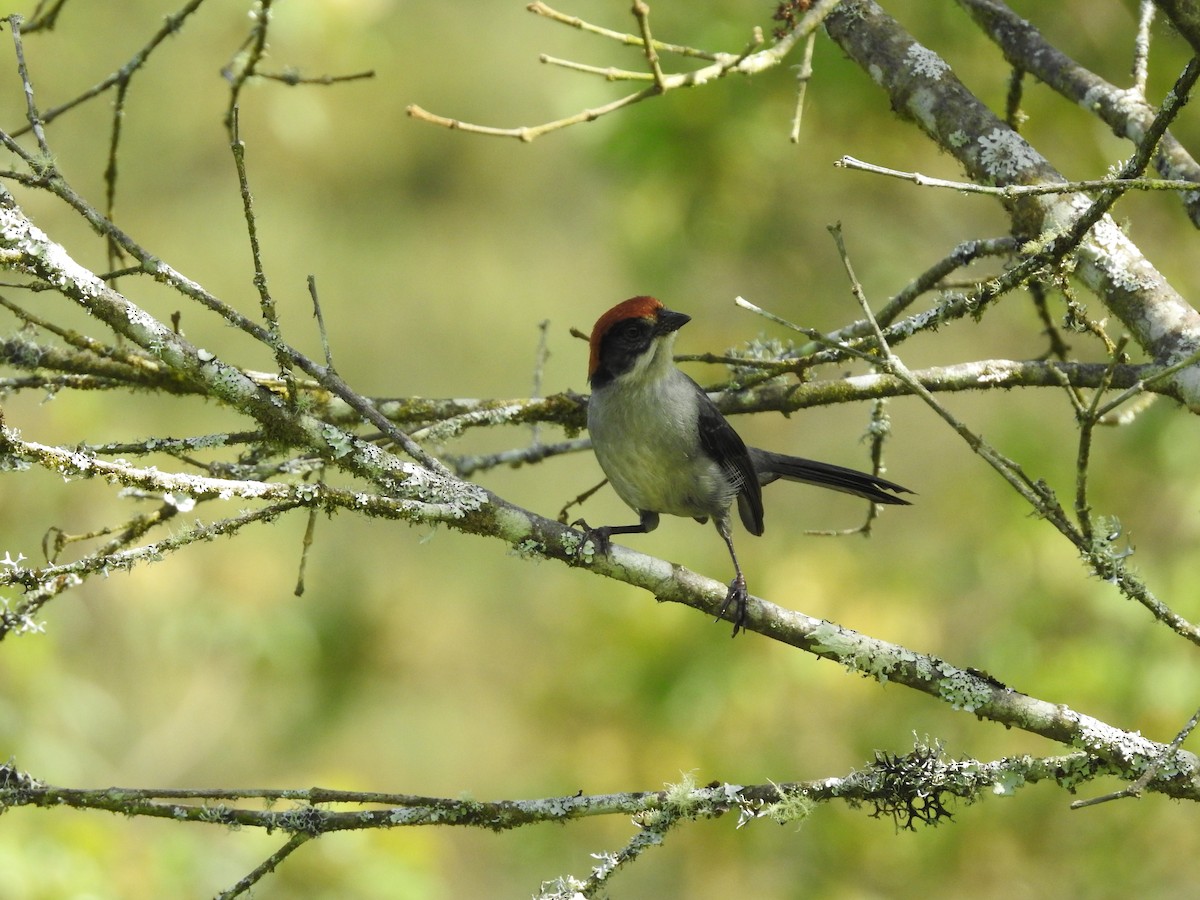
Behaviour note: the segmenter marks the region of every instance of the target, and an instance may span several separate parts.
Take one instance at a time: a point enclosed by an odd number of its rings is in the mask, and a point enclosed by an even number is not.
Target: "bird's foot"
[[[584,519],[580,518],[571,523],[571,527],[580,529],[583,533],[583,540],[580,545],[581,553],[588,540],[592,542],[595,549],[595,554],[604,556],[608,555],[611,545],[610,530],[605,527],[591,528]]]
[[[730,584],[726,598],[715,621],[719,621],[724,618],[731,605],[733,606],[732,619],[734,625],[731,637],[736,637],[740,630],[745,629],[748,593],[744,577],[740,573]]]

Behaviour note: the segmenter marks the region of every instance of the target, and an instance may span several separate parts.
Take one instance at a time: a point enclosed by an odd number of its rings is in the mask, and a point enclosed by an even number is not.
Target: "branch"
[[[920,44],[872,0],[847,0],[826,20],[827,33],[889,94],[894,110],[911,120],[964,166],[972,180],[987,184],[1034,184],[1066,181],[1041,154],[987,108],[956,79],[947,63]],[[1045,243],[975,298],[976,303],[987,303],[1014,284],[1022,284],[1074,252],[1077,276],[1096,293],[1154,359],[1166,366],[1193,355],[1200,347],[1200,314],[1167,282],[1105,212],[1121,193],[1112,187],[1093,203],[1082,195],[1021,197],[1008,203],[1017,228]],[[1140,146],[1136,162],[1148,161],[1160,135],[1187,96],[1200,65],[1189,66]],[[1189,368],[1175,375],[1176,389],[1189,407],[1200,412],[1200,370]],[[1141,175],[1136,163],[1122,169],[1121,180]]]
[[[1030,196],[1075,193],[1092,193],[1115,188],[1126,190],[1132,189],[1147,191],[1160,190],[1194,192],[1200,189],[1200,185],[1192,181],[1145,178],[1120,179],[1108,178],[1049,184],[1019,184],[996,186],[949,180],[932,177],[915,172],[906,172],[865,162],[849,156],[844,156],[834,163],[834,167],[851,169],[898,178],[922,186],[952,189],[962,193],[987,195],[1009,200]]]
[[[1195,54],[1200,56],[1200,8],[1191,0],[1154,0],[1155,5],[1167,14],[1175,28],[1179,31],[1191,46]]]
[[[1137,760],[1159,758],[1165,751],[1161,745],[1121,731],[1057,705],[1020,695],[988,678],[937,659],[751,597],[748,612],[749,628],[773,639],[840,662],[857,671],[929,694],[965,711],[1072,745],[1079,743],[1100,758],[1137,777]],[[468,513],[455,505],[436,513],[428,502],[409,503],[381,497],[374,500],[379,512],[441,520],[456,530],[501,538],[524,554],[554,559],[648,590],[659,600],[680,603],[715,616],[726,596],[726,585],[672,564],[614,544],[609,554],[595,557],[590,544],[583,544],[579,533],[479,489],[487,499]],[[365,501],[360,493],[337,491],[322,484],[255,486],[264,499],[297,505],[320,504],[359,508]],[[1195,775],[1190,755],[1181,753],[1152,788],[1179,796],[1192,796],[1199,788],[1189,780]],[[14,566],[4,579],[9,583],[54,584],[79,576],[72,567],[61,566],[35,572]],[[147,487],[222,491],[236,486],[203,479],[177,481],[136,470],[131,474]],[[93,470],[116,477],[119,466],[52,453],[49,464],[67,467],[66,474],[83,474]],[[47,451],[39,445],[22,444],[8,432],[7,453],[38,457]],[[162,542],[142,553],[162,550]],[[124,558],[107,561],[117,566]]]
[[[1031,74],[1069,100],[1094,114],[1112,128],[1114,134],[1138,145],[1143,141],[1155,118],[1156,112],[1140,90],[1118,88],[1082,66],[1045,40],[1038,29],[1014,13],[1000,0],[958,0],[991,39],[999,46],[1008,62]],[[1154,166],[1164,179],[1190,184],[1191,194],[1182,197],[1192,223],[1200,228],[1200,165],[1172,135],[1167,132],[1158,143],[1154,156]]]
[[[263,344],[285,354],[288,360],[311,374],[406,448],[421,465],[413,465],[380,452],[378,448],[305,412],[292,410],[287,402],[205,348],[199,348],[118,293],[72,259],[67,251],[34,226],[8,196],[0,205],[0,267],[42,280],[82,307],[88,313],[166,364],[176,377],[200,386],[203,392],[252,417],[279,440],[311,447],[317,454],[392,490],[423,492],[440,485],[469,506],[479,499],[459,482],[445,480],[445,470],[332,373],[275,339],[264,328],[237,314],[202,289],[148,254],[122,234],[122,241],[149,265],[154,265],[166,280],[181,287],[255,336]],[[59,184],[59,192],[74,195],[65,184]]]
[[[562,23],[645,49],[651,70],[648,87],[597,107],[583,110],[570,116],[536,125],[504,128],[476,124],[434,114],[412,103],[405,109],[410,117],[446,128],[480,135],[515,138],[528,143],[543,135],[575,125],[592,121],[649,98],[683,88],[700,86],[733,74],[754,75],[778,66],[798,41],[815,31],[841,0],[818,0],[794,28],[782,39],[767,49],[758,50],[759,36],[741,53],[709,53],[683,49],[681,55],[712,59],[712,64],[689,72],[665,74],[658,63],[657,50],[676,52],[676,46],[649,39],[648,7],[640,0],[635,3],[635,15],[643,32],[641,37],[610,31],[552,11],[542,3],[533,3],[527,9]],[[601,76],[608,80],[636,80],[645,76],[606,68],[584,66],[543,55],[542,61]]]
[[[877,753],[873,762],[846,775],[813,780],[741,785],[715,782],[701,788],[689,777],[662,790],[563,796],[529,800],[484,801],[324,789],[170,789],[116,788],[82,789],[51,786],[8,764],[0,765],[0,810],[25,806],[105,811],[128,816],[287,832],[291,839],[223,896],[236,896],[309,839],[334,832],[431,826],[508,830],[546,822],[564,823],[601,816],[631,817],[638,831],[623,852],[598,854],[601,863],[586,882],[568,876],[543,886],[543,896],[566,896],[545,893],[572,881],[578,890],[599,887],[624,863],[683,823],[738,813],[738,828],[763,819],[783,824],[803,822],[818,804],[842,801],[856,807],[867,804],[875,817],[891,817],[898,828],[913,830],[917,824],[933,826],[949,818],[952,801],[973,802],[990,795],[1011,795],[1025,785],[1049,781],[1071,790],[1115,770],[1083,751],[1045,758],[1025,756],[987,761],[947,757],[941,746],[918,742],[908,754]],[[265,809],[244,804],[248,800],[267,805]]]
[[[144,65],[154,51],[169,37],[177,33],[186,21],[207,0],[187,0],[177,12],[164,17],[163,24],[147,42],[119,69],[68,102],[41,112],[41,122],[48,124],[63,114],[89,100],[101,95],[111,88],[127,83],[134,73]],[[12,132],[16,138],[32,129],[30,125]],[[48,28],[51,18],[48,12],[37,24],[47,23]],[[32,24],[25,32],[33,30]],[[57,14],[58,8],[52,11]]]
[[[642,37],[605,28],[590,23],[578,17],[567,15],[555,10],[542,2],[532,2],[526,7],[528,11],[576,29],[610,39],[625,45],[645,47]],[[654,50],[681,56],[715,60],[719,55],[690,47],[654,40],[651,45]]]

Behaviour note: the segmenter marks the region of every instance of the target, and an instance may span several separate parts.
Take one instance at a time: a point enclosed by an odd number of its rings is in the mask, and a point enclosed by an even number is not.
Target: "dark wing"
[[[719,464],[728,477],[738,486],[737,498],[740,517],[747,530],[752,534],[761,535],[764,527],[761,488],[748,449],[741,438],[702,389],[693,382],[700,397],[698,424],[702,449]]]

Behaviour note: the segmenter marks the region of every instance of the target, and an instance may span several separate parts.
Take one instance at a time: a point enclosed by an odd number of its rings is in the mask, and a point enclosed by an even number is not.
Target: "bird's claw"
[[[732,618],[734,624],[731,637],[736,637],[740,630],[745,630],[748,593],[744,576],[739,574],[730,584],[726,598],[715,621],[721,621],[732,604],[734,608]]]
[[[582,548],[590,540],[593,544],[597,555],[608,556],[611,544],[611,539],[608,531],[605,527],[592,528],[584,519],[580,518],[571,523],[571,527],[580,529],[583,533],[583,540],[580,546]]]

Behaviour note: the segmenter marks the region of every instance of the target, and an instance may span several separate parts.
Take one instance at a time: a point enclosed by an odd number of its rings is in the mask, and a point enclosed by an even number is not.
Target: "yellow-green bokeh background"
[[[951,179],[959,174],[826,39],[819,41],[800,145],[786,142],[795,84],[789,69],[683,92],[526,145],[444,131],[406,118],[406,104],[492,125],[532,124],[615,98],[621,87],[537,64],[537,53],[636,68],[637,54],[526,14],[520,0],[281,0],[272,33],[271,62],[312,76],[375,69],[375,79],[336,87],[251,86],[240,111],[265,261],[289,341],[320,354],[304,277],[316,275],[339,372],[361,392],[386,396],[522,397],[530,393],[540,322],[549,319],[544,391],[584,390],[584,346],[568,335],[620,298],[650,292],[696,318],[680,339],[681,351],[719,350],[760,334],[787,337],[731,304],[737,294],[811,327],[830,329],[856,316],[826,225],[840,220],[865,289],[878,303],[963,239],[1003,235],[1007,223],[996,203],[832,168],[842,154]],[[726,627],[585,572],[519,559],[495,541],[344,516],[318,522],[303,598],[292,596],[305,521],[299,516],[68,592],[45,610],[46,634],[7,639],[0,649],[0,753],[44,780],[64,786],[325,787],[492,799],[652,789],[694,770],[697,779],[753,783],[842,775],[925,734],[944,740],[951,755],[1051,754],[1063,750],[750,635],[731,643]],[[917,401],[894,402],[888,474],[920,492],[914,508],[886,511],[870,541],[804,536],[803,530],[856,525],[860,504],[788,485],[770,489],[766,535],[738,546],[754,591],[777,602],[992,674],[1017,688],[1157,739],[1170,739],[1200,700],[1195,652],[1079,567],[1075,554]],[[614,898],[1178,896],[1197,880],[1196,811],[1156,797],[1071,812],[1064,792],[1044,785],[957,809],[954,824],[910,834],[845,806],[822,807],[802,829],[724,819],[687,826],[613,882]],[[118,222],[146,247],[251,316],[257,304],[232,160],[221,123],[228,92],[219,72],[247,33],[246,2],[211,0],[135,79],[124,126]],[[633,826],[616,819],[492,834],[437,828],[328,836],[305,847],[255,890],[256,898],[528,897],[544,878],[588,872],[592,853],[620,848]],[[76,812],[15,809],[0,818],[0,898],[206,896],[231,885],[282,842],[281,836]],[[1193,551],[1200,523],[1195,418],[1161,402],[1126,429],[1100,433],[1094,452],[1094,505],[1122,520],[1150,586],[1183,615],[1200,619]],[[213,403],[88,394],[4,399],[5,420],[32,441],[108,441],[246,427]],[[175,6],[167,2],[75,3],[53,33],[28,40],[26,52],[43,109],[71,98],[125,61]],[[1075,448],[1071,408],[1060,392],[951,397],[946,403],[1024,467],[1070,496]],[[0,550],[37,559],[46,528],[80,532],[114,522],[138,508],[100,485],[8,472],[0,483]],[[1135,3],[1014,3],[1081,63],[1126,84]],[[1068,177],[1096,177],[1131,151],[1088,114],[1029,84],[1030,137]],[[887,6],[997,109],[1006,89],[1007,70],[955,5],[906,1]],[[912,366],[1042,353],[1030,304],[1012,296],[979,327],[961,322],[903,348]],[[864,467],[865,406],[737,422],[751,442]],[[1196,295],[1195,237],[1172,196],[1150,194],[1121,205],[1134,239],[1186,297]],[[658,2],[652,19],[664,39],[738,50],[755,24],[769,26],[770,4]],[[63,171],[94,203],[102,199],[110,94],[53,123],[48,135]],[[548,516],[599,478],[593,459],[583,456],[480,477],[489,488]],[[141,281],[121,286],[163,319],[179,308],[188,337],[239,364],[270,370],[271,359],[211,317]],[[728,562],[713,530],[674,520],[634,545],[724,579]],[[103,249],[84,224],[42,196],[19,194],[24,207],[83,264],[103,268]],[[1178,37],[1157,30],[1151,94],[1160,97],[1188,55]],[[563,9],[618,29],[633,28],[626,4],[579,0]],[[447,450],[475,452],[525,444],[527,429],[472,434]],[[4,127],[18,123],[23,101],[10,59],[0,91]],[[593,521],[624,521],[629,513],[608,493],[586,507]],[[43,293],[22,299],[48,317],[63,317],[65,302]],[[1175,131],[1200,147],[1195,109]],[[1099,359],[1097,347],[1075,337],[1081,357]]]

